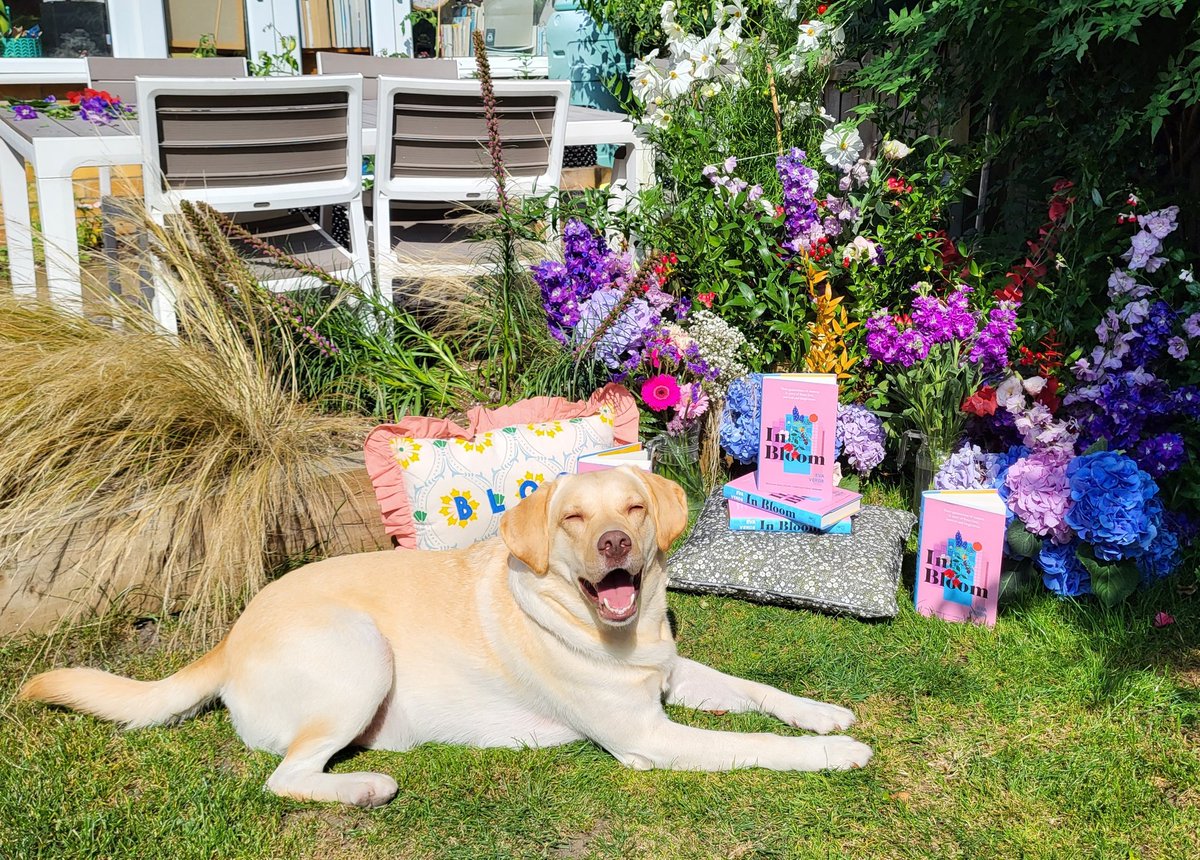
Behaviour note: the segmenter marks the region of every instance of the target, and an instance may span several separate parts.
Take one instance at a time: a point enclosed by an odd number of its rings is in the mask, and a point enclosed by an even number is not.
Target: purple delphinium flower
[[[1132,454],[1140,467],[1154,478],[1159,478],[1182,467],[1188,460],[1184,439],[1179,433],[1166,432],[1142,440]]]
[[[599,289],[611,287],[624,288],[632,279],[632,264],[628,255],[618,254],[609,249],[601,237],[579,219],[570,219],[563,229],[564,262],[546,261],[532,267],[533,280],[538,284],[552,335],[562,343],[570,342],[573,328],[579,323],[579,305]]]
[[[782,201],[784,210],[785,227],[789,240],[785,245],[794,251],[807,250],[814,244],[821,227],[815,198],[818,182],[818,173],[804,164],[806,153],[798,148],[792,148],[789,152],[777,158],[776,167],[783,189]]]
[[[1150,212],[1144,215],[1139,215],[1137,219],[1139,226],[1152,235],[1156,239],[1163,239],[1177,228],[1177,219],[1179,211],[1179,206],[1173,205],[1163,209]]]
[[[1150,261],[1162,247],[1161,241],[1148,231],[1143,230],[1134,235],[1131,241],[1130,249],[1121,257],[1127,261],[1129,270],[1146,268]]]
[[[1182,337],[1174,336],[1168,340],[1167,351],[1170,356],[1181,361],[1187,358],[1189,354],[1189,348],[1186,342]]]
[[[22,120],[35,119],[39,116],[36,109],[29,105],[15,105],[12,108],[16,120]]]
[[[1194,339],[1200,337],[1200,312],[1189,315],[1183,322],[1182,327],[1185,334],[1190,338]]]

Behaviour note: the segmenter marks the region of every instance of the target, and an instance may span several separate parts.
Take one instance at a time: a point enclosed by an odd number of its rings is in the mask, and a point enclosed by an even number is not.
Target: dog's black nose
[[[620,559],[628,554],[631,547],[631,538],[621,530],[610,530],[601,535],[598,541],[597,548],[607,559]]]

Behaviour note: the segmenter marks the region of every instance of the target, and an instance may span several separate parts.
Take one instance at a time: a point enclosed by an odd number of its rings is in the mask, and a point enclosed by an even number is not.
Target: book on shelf
[[[754,472],[725,483],[723,491],[725,497],[819,529],[824,530],[858,512],[861,507],[861,494],[839,487],[834,488],[828,500],[810,497],[794,493],[771,491],[759,486]]]
[[[576,466],[576,473],[582,473],[600,471],[627,465],[636,467],[648,471],[652,471],[652,463],[649,452],[639,443],[630,444],[602,450],[583,455],[578,458]]]
[[[758,484],[761,489],[829,500],[836,485],[834,471],[834,449],[838,407],[838,385],[836,374],[767,374],[763,376],[758,473]]]
[[[996,490],[964,490],[960,491],[927,491],[922,494],[917,565],[914,592],[915,607],[920,614],[955,622],[970,622],[993,626],[996,620],[1006,522],[1006,506]]]
[[[847,517],[824,529],[802,523],[791,519],[733,499],[727,499],[729,528],[734,531],[799,532],[818,534],[835,534],[844,535],[852,533],[852,517]]]

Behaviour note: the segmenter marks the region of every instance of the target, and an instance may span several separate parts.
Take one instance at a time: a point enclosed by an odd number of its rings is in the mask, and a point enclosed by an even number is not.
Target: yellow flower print
[[[420,444],[410,437],[398,437],[391,440],[389,444],[394,458],[400,467],[406,469],[412,464],[419,460]]]
[[[600,406],[598,413],[598,416],[602,424],[610,425],[610,426],[614,424],[614,410],[611,404],[605,403]]]
[[[539,424],[529,424],[528,429],[534,432],[536,436],[550,438],[554,438],[558,433],[562,432],[562,425],[560,421],[552,421]]]
[[[473,440],[469,439],[455,438],[455,443],[468,452],[482,453],[493,445],[492,433],[486,433],[477,437]]]
[[[452,488],[449,494],[441,497],[442,506],[438,512],[445,518],[448,526],[457,525],[462,528],[466,528],[467,524],[477,519],[478,504],[473,498],[469,490],[461,491]]]

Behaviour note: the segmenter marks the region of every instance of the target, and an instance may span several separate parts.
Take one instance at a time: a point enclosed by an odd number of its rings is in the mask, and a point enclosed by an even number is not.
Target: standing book
[[[818,534],[852,534],[851,518],[847,517],[825,529],[805,524],[732,499],[728,499],[729,528],[733,531],[800,532]]]
[[[838,382],[835,374],[766,374],[763,379],[758,475],[758,486],[764,491],[788,493],[829,501],[836,484],[834,477],[834,453],[838,403]]]
[[[964,490],[960,491],[928,491],[922,494],[919,548],[914,593],[915,606],[919,613],[954,622],[970,622],[993,626],[996,620],[1006,522],[1006,506],[996,490]]]
[[[825,501],[791,493],[770,492],[757,485],[755,473],[750,473],[725,484],[723,490],[724,497],[758,508],[769,513],[776,514],[818,529],[824,530],[858,512],[861,506],[861,494],[838,487],[834,488],[829,500]]]

